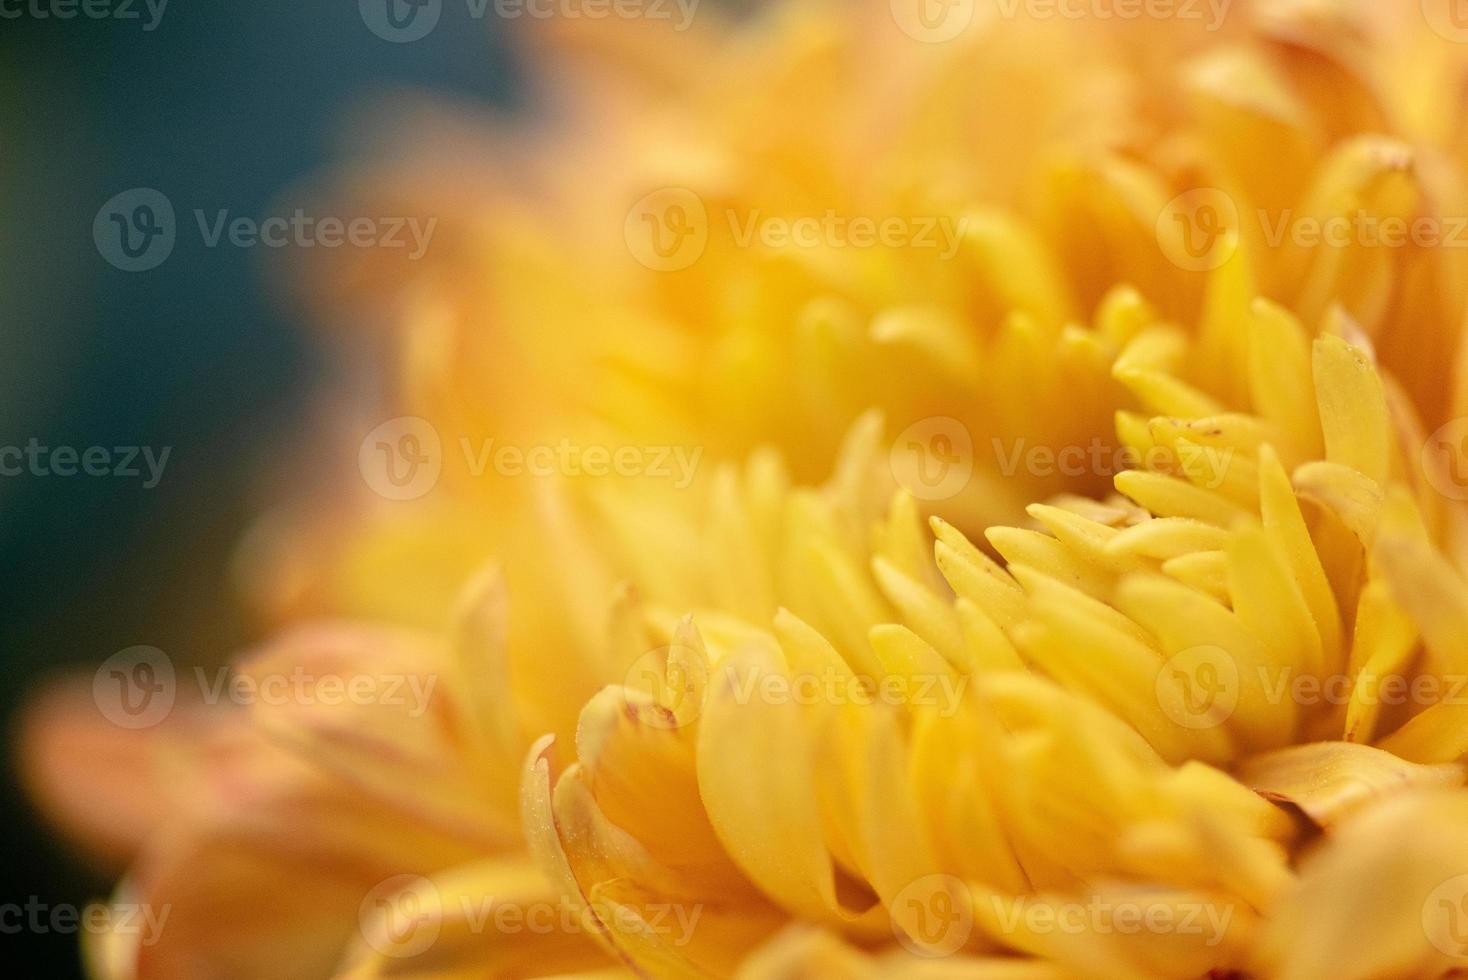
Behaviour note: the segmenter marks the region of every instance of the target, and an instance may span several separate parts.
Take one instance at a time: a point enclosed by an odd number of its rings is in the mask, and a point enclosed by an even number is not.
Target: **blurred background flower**
[[[239,602],[230,569],[239,541],[262,510],[303,479],[294,448],[308,442],[318,387],[343,373],[314,343],[305,318],[273,292],[262,249],[207,248],[198,235],[181,236],[167,262],[144,274],[120,271],[100,257],[90,229],[103,202],[132,187],[164,191],[190,225],[194,208],[258,217],[288,197],[291,184],[341,156],[342,117],[392,91],[421,88],[488,105],[513,102],[512,70],[498,37],[481,22],[446,12],[442,29],[412,45],[390,45],[365,29],[354,4],[172,4],[149,31],[146,5],[132,4],[142,20],[36,18],[24,5],[7,3],[0,31],[0,208],[5,215],[0,257],[0,445],[173,447],[156,487],[128,478],[0,477],[0,604],[5,622],[0,712],[14,733],[21,701],[41,679],[69,665],[89,674],[113,653],[142,642],[165,650],[179,665],[220,663],[261,633]],[[137,830],[136,814],[103,811],[87,830],[106,832],[113,843],[102,855],[40,822],[21,790],[13,754],[7,751],[0,902],[76,908],[106,893]],[[80,975],[76,931],[9,927],[4,945],[46,977]],[[45,745],[32,764],[117,760],[124,733],[97,714],[97,737]],[[98,784],[95,797],[115,798],[116,783]],[[119,784],[139,775],[112,768]]]

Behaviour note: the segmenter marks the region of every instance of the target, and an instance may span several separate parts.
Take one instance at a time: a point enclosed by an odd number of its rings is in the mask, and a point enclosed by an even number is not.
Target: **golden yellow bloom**
[[[387,329],[394,393],[380,413],[426,418],[452,444],[678,445],[733,459],[775,442],[802,480],[823,479],[841,434],[868,407],[882,408],[895,435],[937,417],[962,420],[953,451],[973,459],[973,475],[943,506],[955,524],[974,534],[1059,491],[1103,493],[1106,481],[1083,468],[1043,475],[1005,472],[994,446],[1114,446],[1108,414],[1125,400],[1109,376],[1113,337],[1077,331],[1119,282],[1134,286],[1166,319],[1198,326],[1209,384],[1238,396],[1211,366],[1239,330],[1207,312],[1206,271],[1242,247],[1260,293],[1316,324],[1336,302],[1360,325],[1432,427],[1462,412],[1454,366],[1466,269],[1456,248],[1381,245],[1382,224],[1416,219],[1448,239],[1468,204],[1446,92],[1457,91],[1464,61],[1409,4],[1237,2],[1219,16],[1078,19],[996,1],[976,3],[966,28],[941,44],[899,30],[907,4],[780,3],[736,26],[710,8],[684,33],[656,21],[552,20],[530,36],[544,60],[548,125],[530,135],[512,123],[485,129],[440,110],[391,120],[392,142],[373,163],[357,163],[336,194],[441,219],[434,250],[419,264],[335,266],[305,280],[313,299],[327,281],[330,317]],[[466,477],[457,464],[422,507],[373,507],[316,553],[335,556],[255,592],[274,610],[322,608],[440,626],[451,592],[490,550],[503,555],[534,546],[486,514],[523,503],[524,481]],[[853,248],[852,222],[892,223],[893,238]],[[659,257],[687,218],[692,251]],[[284,522],[284,542],[321,523],[314,514]]]
[[[860,939],[937,936],[937,952],[1020,950],[1057,962],[1079,975],[1196,977],[1210,970],[1372,977],[1453,965],[1459,949],[1426,929],[1432,888],[1468,871],[1463,849],[1430,880],[1388,875],[1382,914],[1405,919],[1391,948],[1355,928],[1353,907],[1309,905],[1312,920],[1339,924],[1277,933],[1316,886],[1289,865],[1295,830],[1273,799],[1332,832],[1379,797],[1462,784],[1462,641],[1468,586],[1432,542],[1446,503],[1419,475],[1420,429],[1400,402],[1394,411],[1369,354],[1327,331],[1315,341],[1282,309],[1258,300],[1239,312],[1251,330],[1229,371],[1249,389],[1259,413],[1243,412],[1179,376],[1194,352],[1174,327],[1144,323],[1112,367],[1147,413],[1119,413],[1119,434],[1143,465],[1116,476],[1118,498],[1031,506],[1036,529],[993,527],[987,536],[1003,567],[936,518],[936,559],[886,549],[917,539],[905,498],[877,534],[870,593],[905,625],[869,625],[867,635],[823,637],[784,612],[774,620],[774,642],[706,648],[689,623],[667,653],[668,680],[648,691],[604,692],[586,706],[577,733],[578,759],[556,779],[548,740],[531,758],[526,816],[543,863],[571,895],[614,889],[725,911],[732,890],[701,887],[660,854],[671,818],[650,801],[681,800],[712,828],[721,848],[784,913]],[[611,943],[629,960],[680,973],[726,970],[713,951],[652,945],[636,923],[602,917]],[[1032,926],[1033,901],[1072,910],[1165,909],[1177,929],[1134,936],[1091,919],[1087,932]],[[846,696],[848,673],[867,679],[970,679],[975,697],[935,701],[910,683],[896,711]],[[1217,912],[1218,931],[1183,931],[1179,923],[1201,909]],[[803,676],[822,679],[821,695],[807,702],[785,695]],[[846,591],[846,624],[864,623],[860,585]],[[932,585],[934,563],[957,599]],[[944,908],[957,924],[933,933]],[[682,790],[664,790],[674,771]]]
[[[334,309],[384,319],[395,385],[382,416],[411,416],[442,444],[439,484],[420,500],[377,500],[304,536],[299,514],[264,530],[244,567],[278,569],[256,595],[279,616],[325,611],[412,626],[299,628],[247,663],[251,674],[436,678],[432,712],[417,716],[386,706],[261,706],[243,726],[244,794],[184,813],[148,847],[128,888],[188,912],[158,949],[115,942],[99,954],[117,975],[186,976],[206,962],[242,975],[502,976],[607,969],[647,976],[1432,977],[1463,964],[1468,740],[1468,583],[1464,579],[1461,328],[1468,269],[1449,241],[1468,205],[1457,111],[1468,55],[1413,4],[1240,1],[1214,29],[1185,18],[1072,20],[997,0],[970,5],[965,28],[942,41],[894,4],[781,3],[737,28],[706,18],[685,36],[630,22],[556,23],[547,55],[563,102],[551,132],[482,135],[445,116],[424,121],[423,149],[365,168],[342,192],[444,216],[443,248],[421,267],[325,267],[305,280]],[[515,447],[685,448],[687,481],[634,474],[516,478],[449,463],[488,437]]]

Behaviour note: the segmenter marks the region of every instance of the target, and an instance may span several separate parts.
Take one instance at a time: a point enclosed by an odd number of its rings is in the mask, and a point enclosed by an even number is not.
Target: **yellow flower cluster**
[[[1464,580],[1468,375],[1461,369],[1468,247],[1467,49],[1444,5],[1342,0],[1055,4],[1015,0],[841,4],[788,0],[737,23],[708,8],[688,32],[651,19],[555,19],[524,38],[546,65],[544,130],[415,108],[390,128],[418,136],[335,183],[335,193],[443,217],[429,257],[309,267],[303,282],[330,315],[377,324],[392,377],[381,413],[436,441],[435,484],[413,501],[376,496],[275,517],[246,551],[252,595],[279,619],[319,613],[397,624],[297,626],[241,668],[265,676],[307,664],[313,677],[401,673],[438,682],[427,714],[392,705],[261,705],[214,736],[200,770],[219,788],[158,834],[125,887],[176,917],[154,946],[114,936],[93,952],[107,976],[484,977],[584,972],[662,977],[1353,978],[1438,977],[1468,960],[1468,581]]]

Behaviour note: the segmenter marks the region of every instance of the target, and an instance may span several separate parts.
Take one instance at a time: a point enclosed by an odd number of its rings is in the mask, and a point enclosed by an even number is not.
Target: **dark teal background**
[[[265,289],[260,249],[205,248],[196,233],[184,233],[195,205],[260,218],[284,185],[331,165],[343,116],[389,87],[412,85],[485,103],[508,104],[512,88],[508,61],[492,20],[476,21],[450,0],[434,33],[411,44],[388,44],[365,29],[354,0],[172,0],[157,30],[146,34],[138,21],[0,19],[0,444],[173,446],[162,483],[152,491],[120,478],[0,477],[0,708],[8,729],[20,700],[37,679],[67,666],[90,669],[114,652],[137,643],[160,647],[182,662],[219,660],[254,636],[236,607],[227,575],[231,550],[270,490],[257,479],[273,451],[301,425],[308,390],[329,368],[306,329]],[[82,903],[106,893],[110,883],[77,864],[29,815],[7,762],[0,902]],[[156,187],[177,204],[180,232],[172,257],[151,272],[127,274],[104,263],[92,243],[92,221],[102,203],[122,189]],[[78,976],[75,935],[0,935],[8,976]]]

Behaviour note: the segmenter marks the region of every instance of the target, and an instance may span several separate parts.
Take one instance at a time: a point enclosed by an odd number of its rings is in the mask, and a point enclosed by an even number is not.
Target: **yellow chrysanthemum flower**
[[[1383,223],[1423,219],[1445,239],[1467,202],[1453,114],[1440,94],[1457,90],[1465,59],[1406,4],[1239,2],[1222,17],[1079,18],[995,2],[974,4],[966,28],[942,44],[911,36],[888,4],[782,3],[737,26],[710,9],[686,32],[657,21],[550,21],[535,39],[551,67],[552,124],[529,145],[520,129],[483,131],[442,112],[393,120],[391,148],[341,181],[342,196],[441,218],[435,249],[421,263],[326,269],[333,318],[383,325],[397,354],[383,416],[418,415],[451,442],[698,447],[711,458],[738,458],[773,441],[803,480],[822,479],[842,433],[868,407],[882,408],[894,432],[934,439],[934,418],[959,418],[967,428],[937,433],[975,468],[944,508],[954,523],[975,534],[1057,491],[1102,493],[1106,477],[1085,470],[1008,473],[993,446],[1115,447],[1107,417],[1122,399],[1108,372],[1111,337],[1079,331],[1118,281],[1133,285],[1168,319],[1198,325],[1207,374],[1239,331],[1208,309],[1205,271],[1242,249],[1261,293],[1317,324],[1334,303],[1355,319],[1433,425],[1459,414],[1463,399],[1452,373],[1465,295],[1460,251],[1370,240]],[[334,555],[323,569],[249,581],[271,609],[326,608],[438,625],[451,589],[478,565],[482,547],[520,555],[528,545],[486,514],[521,504],[525,481],[470,478],[448,457],[440,490],[420,508],[377,506],[314,552]],[[322,523],[313,514],[261,539],[291,542]],[[851,231],[858,220],[873,225],[867,247]],[[1207,380],[1229,394],[1230,378],[1215,371]]]
[[[577,732],[578,759],[556,779],[548,741],[532,757],[524,796],[542,862],[573,896],[655,896],[764,926],[762,916],[728,908],[732,891],[701,887],[687,863],[660,851],[672,831],[653,799],[680,799],[711,827],[720,847],[783,913],[869,944],[891,933],[946,953],[1024,950],[1080,975],[1197,977],[1211,970],[1303,977],[1433,975],[1458,963],[1459,947],[1419,924],[1441,914],[1431,892],[1468,871],[1464,847],[1430,876],[1389,874],[1374,886],[1395,896],[1380,911],[1415,928],[1366,919],[1351,905],[1296,907],[1319,886],[1288,863],[1297,832],[1269,798],[1333,833],[1380,797],[1463,784],[1462,641],[1468,586],[1432,541],[1445,501],[1420,475],[1420,429],[1400,400],[1394,410],[1370,355],[1328,331],[1311,345],[1298,320],[1260,300],[1243,316],[1255,326],[1231,368],[1260,410],[1242,413],[1182,377],[1191,351],[1176,329],[1153,323],[1139,330],[1112,367],[1146,413],[1119,413],[1119,435],[1144,465],[1117,475],[1118,498],[1031,506],[1038,529],[992,528],[987,535],[1003,566],[938,521],[935,561],[957,600],[951,606],[919,552],[876,553],[871,584],[903,623],[827,640],[785,613],[775,619],[775,643],[707,650],[691,627],[674,639],[667,682],[648,691],[604,692],[585,707]],[[616,951],[656,974],[727,973],[729,947],[671,946],[634,915],[597,917]],[[1092,919],[1086,932],[1030,926],[1034,900],[1067,910],[1163,909],[1176,930],[1148,930],[1141,939]],[[978,697],[906,703],[895,713],[846,696],[848,674],[910,693],[968,677]],[[900,503],[878,542],[913,542]],[[822,696],[807,702],[785,696],[804,677],[823,678]],[[1218,931],[1181,929],[1185,911],[1218,915]],[[852,588],[844,623],[864,623],[860,588]],[[824,957],[827,941],[806,936],[805,956]],[[1293,480],[1274,445],[1288,446]],[[1308,870],[1345,860],[1321,854]]]
[[[1394,417],[1370,356],[1329,332],[1313,343],[1288,313],[1254,303],[1255,340],[1236,367],[1250,386],[1287,377],[1311,411],[1301,417],[1233,412],[1176,373],[1188,350],[1172,327],[1153,322],[1139,329],[1112,369],[1157,416],[1119,415],[1123,437],[1146,465],[1117,476],[1119,496],[1091,503],[1075,497],[1030,509],[1043,530],[991,529],[1003,566],[936,518],[930,556],[914,501],[901,491],[880,517],[882,442],[873,419],[852,434],[842,471],[825,493],[791,492],[774,459],[758,457],[742,478],[725,467],[706,524],[691,528],[676,514],[642,511],[637,540],[726,542],[691,554],[692,564],[615,604],[597,667],[614,684],[588,699],[574,730],[575,763],[557,771],[550,736],[531,749],[521,804],[533,853],[579,917],[570,921],[642,973],[673,976],[775,970],[920,971],[929,955],[958,970],[1018,969],[995,956],[1030,953],[1032,975],[1197,976],[1214,969],[1270,975],[1375,977],[1454,961],[1427,930],[1378,948],[1375,921],[1277,932],[1340,863],[1387,860],[1367,853],[1336,859],[1329,843],[1296,874],[1290,857],[1303,838],[1276,799],[1331,833],[1350,834],[1378,796],[1401,796],[1404,814],[1455,805],[1426,791],[1459,785],[1453,637],[1439,621],[1468,599],[1468,587],[1432,545],[1422,520],[1443,510],[1430,486],[1412,487],[1402,439],[1412,420]],[[412,719],[347,718],[338,711],[266,712],[258,722],[424,828],[474,828],[485,851],[503,850],[514,826],[475,784],[500,789],[515,742],[496,585],[473,589],[458,632],[458,664],[417,652],[417,669],[444,677],[464,715],[459,749]],[[467,975],[523,948],[518,937],[485,937],[471,899],[548,904],[546,884],[502,857],[413,879],[367,924],[350,969],[365,976],[394,970],[404,948],[384,938],[404,908],[430,910],[436,954]],[[1379,887],[1401,890],[1391,913],[1422,921],[1433,889],[1465,872],[1449,861]],[[282,665],[333,656],[379,657],[388,640],[347,654],[340,639],[311,637],[278,653]],[[1393,677],[1415,692],[1434,678],[1435,701],[1414,693],[1387,723],[1379,696]],[[1172,925],[1135,935],[1109,923],[1130,909]],[[422,842],[404,840],[404,866],[431,871]],[[1287,475],[1274,443],[1307,445]],[[1085,911],[1087,929],[1055,929],[1056,920]],[[569,936],[561,953],[584,965],[586,948]],[[856,949],[891,946],[872,964]],[[1310,906],[1313,922],[1329,922],[1333,910]],[[779,932],[792,919],[821,931]]]
[[[442,456],[439,485],[420,501],[380,501],[307,536],[292,516],[262,530],[244,567],[274,570],[256,595],[278,615],[325,611],[411,625],[299,627],[246,663],[247,676],[409,677],[438,683],[426,715],[391,705],[266,704],[214,736],[197,769],[216,781],[145,848],[127,893],[175,909],[175,927],[152,947],[114,935],[94,957],[108,975],[501,976],[604,970],[648,976],[1436,977],[1464,960],[1458,917],[1468,890],[1463,683],[1468,591],[1463,575],[1461,322],[1466,267],[1445,241],[1468,200],[1456,108],[1468,57],[1407,4],[1240,2],[1221,22],[1053,18],[998,0],[970,5],[966,28],[936,44],[894,4],[786,3],[738,28],[716,22],[670,39],[643,23],[558,24],[548,58],[569,54],[563,125],[526,155],[523,136],[488,140],[440,119],[418,152],[369,169],[347,192],[445,216],[434,256],[420,267],[312,269],[332,308],[385,319],[396,383],[383,415],[409,416],[447,444],[689,449],[689,478],[489,479]]]

